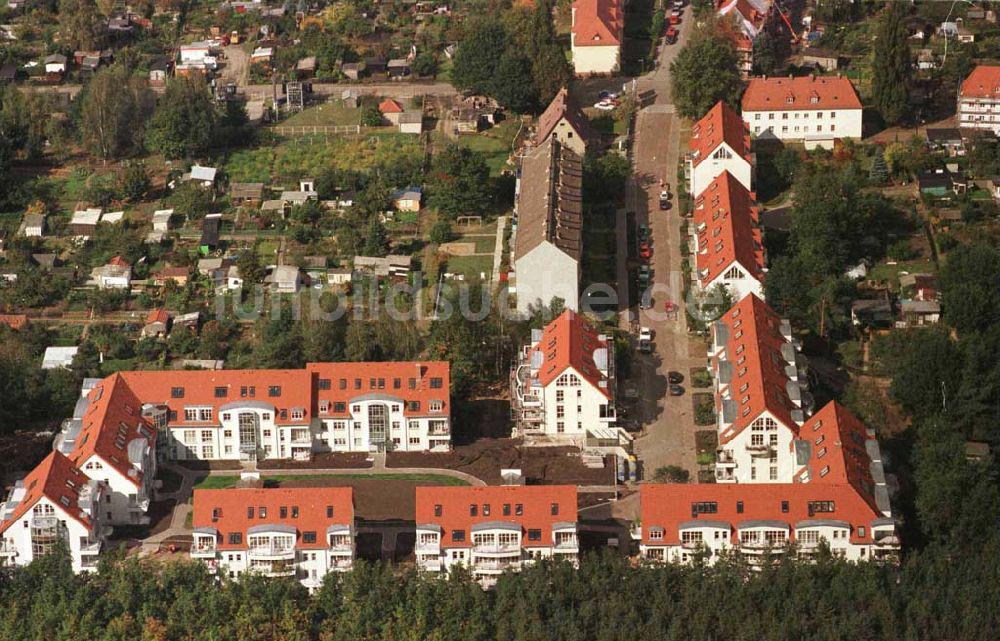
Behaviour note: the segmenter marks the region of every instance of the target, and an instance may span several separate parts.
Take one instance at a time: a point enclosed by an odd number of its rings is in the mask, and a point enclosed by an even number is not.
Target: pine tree
[[[888,169],[883,150],[881,146],[876,146],[873,158],[873,162],[869,174],[870,179],[876,184],[880,185],[885,184],[888,180]]]
[[[874,103],[885,122],[890,125],[896,124],[904,118],[908,104],[908,89],[911,72],[911,63],[909,49],[907,43],[908,31],[905,23],[906,9],[903,3],[891,3],[879,22],[873,52],[873,71],[872,94]]]

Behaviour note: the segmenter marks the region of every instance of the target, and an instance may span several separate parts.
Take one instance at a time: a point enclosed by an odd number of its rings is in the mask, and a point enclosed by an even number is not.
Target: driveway
[[[249,55],[243,45],[229,45],[224,48],[224,63],[221,69],[220,80],[221,85],[233,83],[240,87],[245,87],[249,81]]]
[[[693,410],[687,378],[691,367],[705,366],[705,355],[697,345],[691,347],[682,305],[679,313],[668,315],[663,311],[666,301],[680,303],[683,290],[680,249],[680,219],[675,208],[659,211],[659,193],[662,181],[671,185],[671,192],[675,193],[682,135],[689,125],[676,115],[671,101],[669,67],[682,44],[661,45],[660,60],[656,70],[640,78],[638,84],[638,92],[655,91],[655,102],[639,111],[636,121],[633,155],[634,174],[626,193],[627,207],[636,214],[636,224],[649,223],[652,235],[653,309],[639,311],[639,324],[654,330],[654,352],[650,355],[636,355],[633,368],[639,392],[638,417],[645,428],[635,443],[636,452],[643,464],[646,478],[651,478],[656,468],[668,465],[678,465],[690,471],[696,478],[694,423]],[[668,396],[667,371],[679,371],[685,376],[683,397]],[[693,18],[690,6],[685,8],[681,26],[681,41],[686,40],[692,28]],[[628,327],[627,315],[623,315],[622,325]]]

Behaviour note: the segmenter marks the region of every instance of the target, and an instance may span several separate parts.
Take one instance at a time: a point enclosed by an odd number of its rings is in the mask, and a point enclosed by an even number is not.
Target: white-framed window
[[[202,458],[207,459],[214,459],[214,447],[211,445],[205,445],[202,449]]]
[[[410,437],[408,441],[410,445],[419,445],[420,443],[420,438],[418,437]]]
[[[428,407],[429,411],[434,412],[442,412],[444,403],[440,400],[432,400],[428,402]]]
[[[199,420],[205,422],[211,421],[213,416],[213,408],[200,408],[199,411]]]
[[[192,445],[197,443],[197,432],[194,430],[184,430],[183,435],[183,440],[184,444],[188,445]]]
[[[198,420],[198,410],[195,408],[185,408],[184,413],[185,417],[185,421],[193,422]]]
[[[295,408],[291,410],[291,420],[302,420],[304,417],[304,410],[301,408]]]

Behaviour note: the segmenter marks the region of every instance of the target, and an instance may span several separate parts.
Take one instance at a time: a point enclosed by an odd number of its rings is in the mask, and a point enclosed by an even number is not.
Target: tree
[[[688,483],[690,476],[689,471],[677,465],[671,465],[657,468],[654,473],[654,481],[661,483]]]
[[[146,139],[151,150],[162,153],[169,158],[191,157],[208,149],[213,141],[216,119],[215,108],[207,87],[203,79],[194,76],[173,78],[168,83],[164,96],[149,122]]]
[[[430,241],[437,244],[441,244],[449,242],[453,236],[453,232],[451,224],[447,220],[442,220],[435,223],[430,230]]]
[[[61,44],[72,50],[91,50],[98,49],[103,35],[103,28],[100,16],[94,0],[59,0],[58,5],[59,31]]]
[[[167,199],[170,206],[176,210],[177,214],[185,216],[188,221],[198,221],[211,212],[214,206],[213,194],[194,181],[188,181],[177,186]]]
[[[119,191],[123,198],[130,202],[134,203],[140,201],[144,198],[151,187],[151,180],[148,171],[144,162],[138,161],[126,163],[124,170],[119,178]]]
[[[918,340],[911,341],[904,346],[897,365],[891,369],[893,376],[889,393],[909,413],[919,419],[930,416],[940,411],[954,400],[958,391],[961,374],[961,357],[958,347],[946,332],[933,330],[920,333]]]
[[[432,76],[437,72],[437,61],[432,53],[425,51],[417,55],[414,59],[411,65],[411,69],[414,74],[425,77]]]
[[[256,248],[250,248],[242,251],[237,255],[235,264],[239,271],[241,277],[246,285],[256,285],[263,282],[265,275],[265,269],[261,262]]]
[[[84,143],[95,157],[105,160],[118,157],[133,148],[134,144],[141,141],[142,124],[138,101],[135,92],[129,87],[130,81],[127,73],[121,66],[112,66],[99,71],[85,87],[81,111],[81,127]]]
[[[753,61],[754,73],[760,75],[773,75],[777,69],[779,57],[776,45],[774,41],[774,37],[768,29],[764,29],[758,36],[753,43]]]
[[[874,41],[872,67],[872,96],[874,104],[886,123],[892,125],[899,123],[906,114],[909,100],[909,84],[911,69],[910,51],[907,39],[909,34],[907,27],[906,7],[899,3],[888,3],[888,7],[880,18]]]
[[[869,176],[870,180],[877,185],[885,185],[889,178],[888,168],[883,150],[881,146],[875,146]]]
[[[492,200],[489,171],[483,155],[459,144],[453,143],[448,145],[439,153],[435,155],[427,185],[427,201],[430,206],[450,217],[467,214],[478,215],[485,213]]]
[[[389,239],[387,231],[385,227],[377,216],[372,216],[367,227],[366,233],[362,250],[363,255],[370,256],[384,256],[388,254],[389,248]]]
[[[940,273],[944,320],[961,335],[984,330],[1000,321],[1000,249],[980,242],[969,246],[960,246],[950,253]]]
[[[532,110],[538,105],[538,93],[532,82],[532,68],[531,61],[521,53],[512,49],[507,49],[500,58],[493,80],[490,94],[499,102],[515,112],[522,113]]]
[[[741,81],[737,55],[731,40],[720,34],[702,32],[687,43],[671,64],[672,92],[673,99],[679,113],[687,118],[696,119],[701,118],[715,104],[721,100],[736,108],[741,88]]]
[[[497,74],[500,59],[508,44],[508,38],[502,24],[494,18],[486,18],[477,21],[457,46],[453,59],[452,82],[459,89],[481,94],[491,95],[495,87],[494,79]]]
[[[361,109],[360,116],[360,125],[367,127],[375,127],[382,126],[384,122],[383,114],[376,105],[366,105]]]

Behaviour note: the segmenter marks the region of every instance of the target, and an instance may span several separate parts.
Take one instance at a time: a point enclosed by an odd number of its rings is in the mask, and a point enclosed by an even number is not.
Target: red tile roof
[[[17,330],[23,328],[28,323],[28,319],[27,315],[21,314],[0,314],[0,323],[8,326],[13,329]]]
[[[575,46],[617,46],[621,44],[623,34],[624,16],[620,0],[576,0],[572,6],[573,12],[572,41]]]
[[[727,104],[720,101],[703,117],[692,127],[689,149],[693,156],[693,164],[696,166],[711,155],[722,143],[726,144],[738,155],[750,162],[751,160],[749,128],[740,115]]]
[[[121,256],[117,255],[110,260],[108,264],[110,265],[122,267],[131,267],[130,263]]]
[[[588,120],[574,100],[570,98],[567,88],[563,87],[557,94],[538,120],[536,139],[536,143],[540,143],[546,140],[561,120],[565,119],[575,131],[577,136],[583,139],[585,145],[591,135],[592,131]]]
[[[875,483],[871,473],[871,459],[866,449],[866,443],[875,439],[860,420],[836,401],[831,401],[818,412],[807,420],[800,429],[800,438],[809,443],[810,457],[807,466],[809,481],[814,483],[835,484],[850,484],[875,509],[874,487]]]
[[[393,113],[402,113],[405,111],[402,105],[401,105],[396,101],[388,97],[379,104],[379,111],[384,114]]]
[[[165,280],[169,279],[182,280],[187,280],[189,276],[190,270],[188,267],[177,266],[175,267],[164,267],[153,273],[153,277],[158,280]]]
[[[766,410],[774,419],[797,434],[799,429],[790,412],[797,408],[788,395],[786,385],[788,381],[785,371],[786,362],[781,352],[781,345],[786,342],[780,331],[781,317],[754,294],[749,294],[717,320],[728,327],[728,337],[725,347],[725,352],[732,367],[732,377],[728,387],[731,397],[737,404],[732,426],[720,435],[720,444],[727,444]],[[722,385],[717,396],[717,408],[722,403]]]
[[[959,98],[982,98],[995,99],[1000,98],[1000,66],[978,65],[962,83],[959,92]]]
[[[758,226],[758,209],[754,207],[752,194],[725,170],[720,176],[716,177],[696,199],[693,218],[699,245],[696,257],[698,276],[702,286],[706,285],[728,270],[735,263],[739,263],[747,273],[759,280],[763,280],[765,264],[761,232]]]
[[[275,422],[280,425],[309,425],[313,412],[313,403],[309,372],[305,370],[193,370],[189,371],[131,371],[118,373],[142,403],[163,404],[178,415],[169,422],[173,426],[215,426],[219,424],[219,413],[222,407],[235,401],[256,401],[275,406]],[[214,409],[211,421],[186,421],[184,407],[210,407]],[[292,419],[292,409],[303,409],[302,419]],[[280,418],[280,410],[286,410],[287,418]]]
[[[552,524],[564,522],[577,523],[577,490],[575,486],[562,485],[558,486],[500,486],[478,487],[416,487],[416,519],[417,526],[431,524],[440,526],[442,530],[441,547],[471,547],[473,538],[470,530],[475,524],[493,522],[515,523],[521,526],[523,547],[553,545]],[[528,529],[541,529],[541,541],[529,541],[527,534]],[[464,541],[454,541],[452,535],[457,529],[465,533]],[[476,505],[476,516],[471,516],[471,505]],[[436,505],[441,507],[440,516],[435,516]],[[517,506],[521,506],[522,514],[517,516]]]
[[[768,111],[834,109],[862,109],[862,104],[849,78],[837,76],[805,76],[793,78],[786,77],[760,78],[752,78],[742,98],[742,111]]]
[[[116,373],[104,379],[91,390],[88,396],[89,404],[82,418],[82,428],[76,440],[77,445],[68,457],[77,465],[82,467],[91,456],[98,456],[126,479],[138,486],[142,485],[142,473],[129,461],[129,445],[137,439],[144,439],[151,450],[155,448],[156,432],[148,421],[141,416],[142,401],[133,392],[122,373]],[[179,372],[164,372],[175,376]]]
[[[23,479],[25,493],[9,519],[0,524],[0,534],[24,516],[41,498],[45,497],[69,516],[89,528],[90,518],[79,509],[79,492],[90,480],[82,471],[75,467],[71,460],[61,453],[53,451]]]
[[[794,529],[799,522],[810,520],[835,520],[844,521],[851,525],[850,542],[860,544],[873,542],[871,522],[884,516],[875,509],[849,483],[812,483],[760,484],[644,484],[640,486],[640,510],[642,525],[642,543],[649,545],[676,545],[680,543],[679,525],[695,521],[720,521],[730,524],[730,541],[738,543],[736,530],[742,522],[758,520],[785,522],[790,527],[789,539],[794,541]],[[692,503],[715,503],[716,511],[692,517]],[[810,512],[810,502],[833,501],[833,512]],[[649,530],[653,527],[664,528],[663,541],[649,539]],[[865,526],[865,536],[859,536],[857,526]],[[782,510],[782,501],[787,501],[788,512]],[[738,511],[737,502],[742,502],[742,512]]]
[[[573,368],[579,375],[606,396],[611,399],[610,381],[601,373],[595,360],[595,352],[600,349],[614,349],[606,340],[602,341],[598,332],[586,318],[570,310],[565,310],[562,314],[545,327],[541,339],[532,351],[542,354],[542,361],[538,371],[538,379],[543,386],[547,386],[556,379],[569,368]]]
[[[192,524],[194,528],[212,528],[218,531],[217,546],[220,550],[246,549],[248,545],[247,531],[250,527],[264,525],[281,525],[294,527],[296,531],[296,549],[320,549],[328,547],[326,532],[328,527],[335,525],[354,526],[353,487],[311,487],[306,488],[266,488],[196,489],[193,494],[193,511]],[[230,544],[229,533],[242,533],[241,544]],[[303,542],[303,532],[315,532],[315,542]],[[265,518],[260,518],[260,507],[265,509]],[[249,508],[253,508],[253,518],[248,517]],[[281,516],[281,508],[286,508],[285,517]],[[332,516],[328,516],[328,510],[332,506]]]
[[[150,311],[145,320],[145,324],[148,325],[154,323],[161,323],[166,324],[169,320],[169,314],[164,308],[158,308]]]
[[[338,413],[334,404],[340,402],[347,404],[354,400],[370,397],[396,399],[403,403],[404,416],[435,416],[448,417],[450,412],[450,364],[444,361],[426,361],[420,362],[308,363],[305,371],[312,377],[311,385],[306,387],[306,392],[315,387],[315,410],[322,417],[348,416],[350,408]],[[441,401],[442,407],[441,412],[429,412],[430,401]],[[319,402],[329,402],[329,410],[325,413],[319,413]]]

